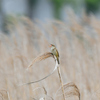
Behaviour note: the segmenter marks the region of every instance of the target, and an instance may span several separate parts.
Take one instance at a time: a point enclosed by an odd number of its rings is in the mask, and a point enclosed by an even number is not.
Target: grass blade
[[[35,58],[27,68],[26,70],[27,70],[31,67],[32,67],[33,64],[42,60],[44,60],[50,57],[53,57],[54,58],[53,54],[50,52],[48,52],[44,54]]]

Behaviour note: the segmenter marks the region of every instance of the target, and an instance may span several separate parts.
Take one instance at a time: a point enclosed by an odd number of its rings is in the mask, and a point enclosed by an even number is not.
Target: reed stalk
[[[65,95],[63,85],[62,77],[61,76],[60,67],[57,67],[58,74],[61,86],[63,95],[64,100],[65,100]]]

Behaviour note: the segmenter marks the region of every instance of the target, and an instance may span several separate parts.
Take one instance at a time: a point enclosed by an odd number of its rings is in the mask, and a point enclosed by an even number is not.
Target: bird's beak
[[[48,46],[51,47],[53,45]]]

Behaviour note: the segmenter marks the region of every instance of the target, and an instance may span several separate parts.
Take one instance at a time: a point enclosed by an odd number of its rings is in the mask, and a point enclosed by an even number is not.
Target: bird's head
[[[54,46],[56,45],[51,44],[50,45],[51,50],[57,47]]]

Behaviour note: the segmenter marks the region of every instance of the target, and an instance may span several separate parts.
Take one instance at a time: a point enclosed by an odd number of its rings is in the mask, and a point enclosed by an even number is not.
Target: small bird
[[[60,64],[59,59],[59,55],[58,51],[55,46],[56,45],[50,44],[52,54],[56,57],[58,64]]]

